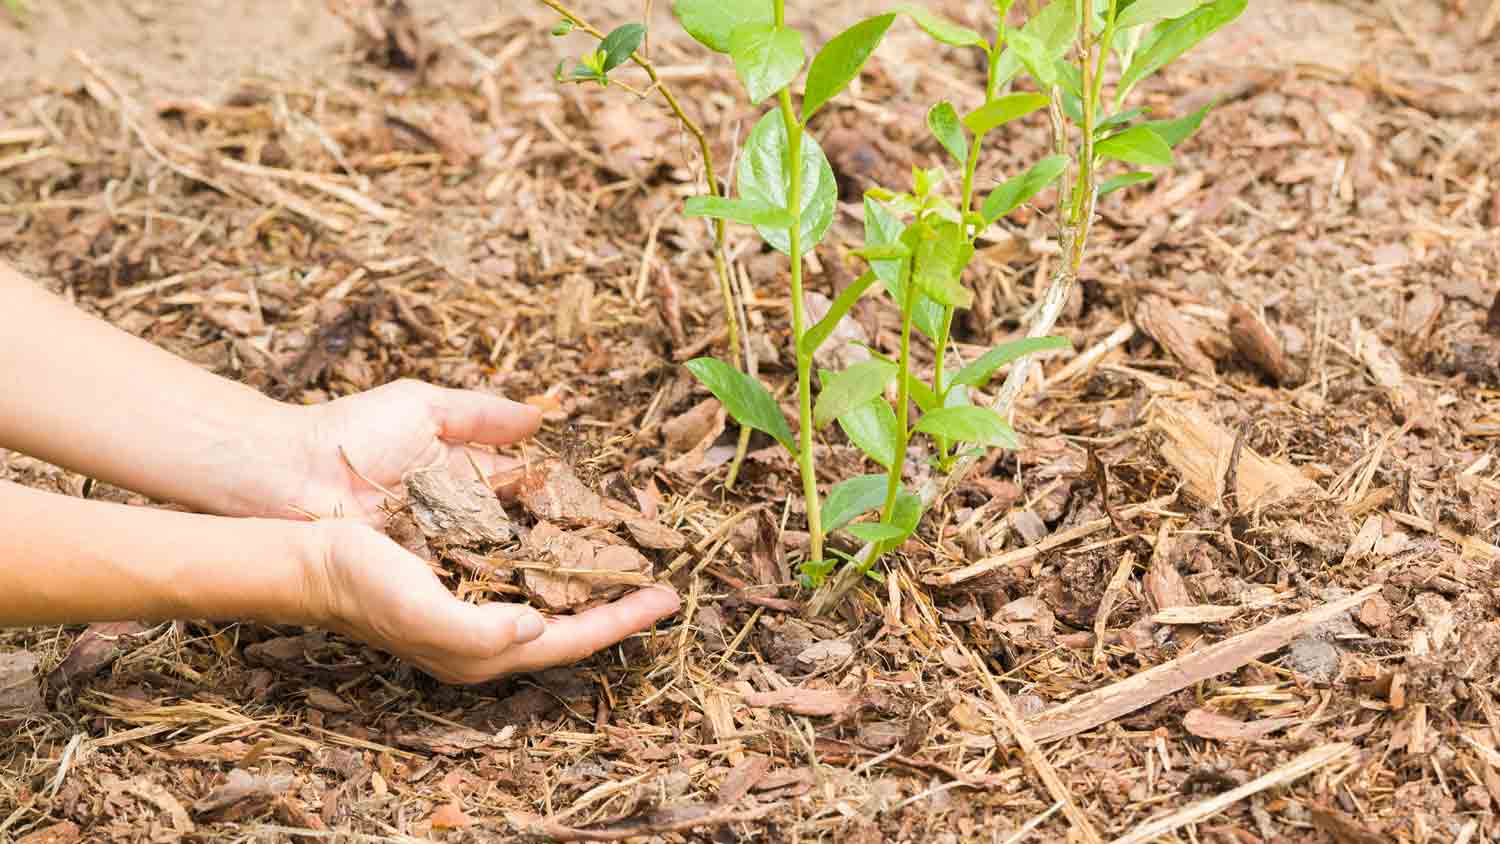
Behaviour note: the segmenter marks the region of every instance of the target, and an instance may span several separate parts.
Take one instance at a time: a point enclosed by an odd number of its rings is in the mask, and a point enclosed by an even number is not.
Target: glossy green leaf
[[[1156,174],[1144,171],[1134,171],[1107,179],[1098,187],[1098,195],[1102,197],[1117,190],[1137,184],[1148,182],[1155,178]]]
[[[737,183],[741,196],[784,208],[789,208],[789,184],[784,164],[788,157],[786,130],[780,113],[773,109],[762,116],[750,134],[737,166]],[[823,237],[832,221],[837,198],[837,186],[832,168],[815,138],[805,132],[800,143],[801,171],[801,231],[800,252],[807,253]],[[790,229],[758,226],[757,231],[774,249],[790,255]]]
[[[1175,148],[1194,133],[1200,126],[1213,104],[1211,103],[1188,115],[1174,120],[1149,121],[1141,124],[1161,137],[1170,147]]]
[[[1069,161],[1068,156],[1054,155],[1038,161],[1027,170],[1004,182],[987,196],[981,208],[984,223],[988,225],[1010,213],[1055,181],[1065,171]]]
[[[973,406],[939,408],[923,415],[914,429],[913,433],[924,433],[945,438],[950,442],[967,442],[985,446],[1014,449],[1019,447],[1019,440],[1008,424],[991,408]]]
[[[1094,144],[1094,151],[1099,157],[1145,166],[1171,166],[1173,159],[1171,147],[1158,135],[1146,126],[1136,126]]]
[[[867,245],[886,245],[900,242],[904,227],[900,220],[883,205],[867,196],[864,201],[865,215],[865,240]],[[936,338],[940,333],[943,316],[943,308],[918,290],[918,298],[913,304],[913,325],[928,338]],[[889,292],[898,308],[905,308],[905,298],[902,286],[903,260],[877,260],[871,262],[871,266],[884,287]]]
[[[601,71],[607,73],[627,61],[639,46],[646,35],[646,27],[638,23],[630,23],[618,27],[612,31],[601,41],[600,50],[606,55]]]
[[[764,201],[741,198],[729,198],[709,195],[689,197],[685,203],[685,216],[719,218],[750,225],[789,229],[793,221],[786,209],[774,206]]]
[[[748,24],[736,28],[730,38],[731,53],[737,74],[752,104],[757,104],[789,85],[801,70],[805,59],[802,32],[788,27],[777,27],[772,24]]]
[[[863,541],[873,543],[903,540],[908,534],[902,528],[893,524],[876,523],[861,523],[850,525],[847,532]]]
[[[687,32],[698,41],[716,52],[730,53],[730,40],[735,29],[746,24],[772,24],[774,17],[772,0],[676,0],[673,6],[674,14]]]
[[[934,225],[924,224],[926,234],[918,238],[913,259],[913,283],[935,302],[949,307],[968,308],[972,303],[973,293],[962,286],[960,277],[974,250],[974,245],[965,237],[962,226],[949,222]]]
[[[1140,25],[1154,23],[1161,20],[1181,18],[1202,4],[1203,0],[1137,0],[1117,15],[1116,26],[1122,29]]]
[[[711,358],[698,358],[687,362],[686,366],[719,400],[729,414],[742,425],[767,433],[791,451],[796,452],[793,435],[773,396],[759,381],[719,360]]]
[[[962,165],[967,164],[968,152],[968,142],[956,110],[952,104],[945,100],[934,105],[927,113],[927,124],[929,128],[945,149]]]
[[[899,243],[870,245],[853,250],[849,253],[870,262],[879,261],[901,260],[910,256],[910,250],[905,245]]]
[[[954,23],[934,13],[922,6],[909,4],[898,7],[895,11],[907,15],[932,38],[948,45],[962,47],[978,47],[987,49],[989,45],[981,35],[973,30]]]
[[[899,442],[898,422],[891,406],[880,396],[839,416],[838,423],[850,441],[878,464],[888,469],[895,464],[898,456]]]
[[[1000,97],[982,106],[964,117],[963,125],[976,135],[982,135],[1001,125],[1046,107],[1049,102],[1048,98],[1040,94],[1028,93],[1021,93]]]
[[[1001,367],[1023,356],[1043,351],[1072,348],[1066,337],[1054,336],[1047,337],[1024,338],[994,347],[977,359],[963,367],[956,375],[951,383],[955,385],[966,385],[983,388]]]
[[[820,372],[823,387],[815,404],[813,414],[815,427],[820,428],[842,415],[880,396],[896,374],[897,367],[885,361],[871,359],[855,363],[843,371],[834,373]]]
[[[931,387],[912,374],[908,379],[908,394],[922,411],[926,412],[940,406],[938,398]]]
[[[811,356],[832,334],[841,319],[847,315],[857,301],[873,283],[875,279],[873,271],[867,271],[842,291],[833,301],[828,312],[816,323],[805,332],[799,344],[799,353]]]
[[[831,39],[817,54],[810,65],[804,89],[802,122],[806,123],[820,108],[845,88],[856,76],[877,47],[897,15],[893,13],[870,18],[858,23]]]
[[[886,474],[869,474],[846,479],[832,488],[822,506],[821,514],[825,531],[830,533],[840,529],[859,516],[882,505],[887,494],[888,479]]]
[[[1117,96],[1123,98],[1138,82],[1157,71],[1212,34],[1238,17],[1247,8],[1248,0],[1213,0],[1153,31],[1159,35],[1136,54],[1122,76],[1119,85],[1120,92]]]

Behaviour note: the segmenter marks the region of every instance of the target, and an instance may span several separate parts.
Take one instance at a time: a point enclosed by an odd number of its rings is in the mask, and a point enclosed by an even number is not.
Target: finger
[[[680,599],[676,592],[663,587],[650,587],[638,591],[610,604],[592,609],[575,616],[553,619],[541,636],[528,644],[515,646],[499,660],[493,670],[495,674],[534,671],[575,662],[649,628],[658,621],[677,612],[680,607]]]
[[[434,387],[433,410],[441,437],[450,441],[469,442],[490,445],[505,445],[530,437],[540,427],[542,411],[529,405],[479,391]]]
[[[449,469],[459,477],[473,477],[477,466],[480,473],[480,478],[488,484],[488,479],[522,465],[521,461],[477,448],[465,446],[449,448]]]
[[[417,634],[427,650],[454,664],[488,661],[503,657],[514,647],[533,642],[546,632],[546,625],[541,615],[533,609],[519,604],[497,603],[474,605],[450,595],[446,595],[438,612],[425,621],[426,629]]]

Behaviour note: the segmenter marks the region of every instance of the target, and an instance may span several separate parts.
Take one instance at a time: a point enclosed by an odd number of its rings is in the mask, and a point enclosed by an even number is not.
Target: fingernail
[[[516,622],[516,642],[522,644],[532,641],[541,636],[545,628],[545,623],[542,617],[536,611],[528,611],[519,616]]]

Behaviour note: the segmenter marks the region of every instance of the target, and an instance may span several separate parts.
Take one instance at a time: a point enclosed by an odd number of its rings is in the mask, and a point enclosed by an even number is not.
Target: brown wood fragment
[[[458,475],[446,466],[410,471],[404,478],[414,520],[432,545],[439,548],[450,546],[478,549],[491,547],[508,541],[515,535],[510,520],[488,484],[475,475]]]
[[[1153,623],[1164,625],[1189,625],[1219,623],[1229,620],[1240,613],[1241,607],[1229,605],[1190,605],[1167,608],[1156,613],[1150,618]]]
[[[1500,292],[1497,292],[1496,296],[1488,311],[1485,327],[1488,333],[1494,336],[1500,336]],[[1496,190],[1495,215],[1497,219],[1496,226],[1500,228],[1500,190]]]
[[[508,822],[524,835],[551,841],[620,841],[657,836],[700,828],[718,827],[757,820],[783,808],[774,803],[744,811],[730,811],[713,804],[709,804],[657,809],[640,816],[615,822],[606,827],[586,828],[571,828],[532,814],[517,811],[507,813]]]
[[[1151,425],[1164,436],[1160,448],[1161,455],[1177,470],[1192,496],[1205,504],[1216,505],[1224,499],[1222,487],[1226,467],[1234,446],[1234,435],[1209,419],[1200,408],[1180,403],[1158,405]],[[1236,474],[1236,505],[1240,510],[1252,511],[1257,507],[1299,497],[1323,497],[1323,490],[1312,480],[1290,465],[1264,458],[1248,447],[1243,450]]]
[[[752,707],[765,707],[783,710],[794,714],[812,717],[829,716],[844,717],[860,705],[860,698],[856,693],[834,689],[810,689],[790,687],[766,692],[754,692],[744,695],[745,704]]]
[[[595,601],[610,600],[624,593],[631,586],[643,586],[651,584],[651,563],[636,550],[627,546],[611,544],[563,530],[548,522],[539,522],[527,535],[526,548],[538,563],[515,563],[515,568],[521,571],[521,586],[529,598],[553,611],[578,609]]]
[[[1336,844],[1386,844],[1389,840],[1386,836],[1368,830],[1359,824],[1350,816],[1324,805],[1312,805],[1310,809],[1311,820],[1314,826],[1331,837]]]
[[[1236,302],[1228,309],[1230,340],[1237,351],[1248,361],[1279,385],[1285,386],[1295,384],[1299,379],[1295,368],[1287,356],[1280,341],[1273,335],[1268,327],[1256,314],[1243,304]]]
[[[97,674],[141,641],[141,637],[149,628],[137,622],[103,622],[90,625],[73,644],[64,660],[47,676],[47,686],[53,690],[79,683]]]
[[[1203,708],[1195,708],[1187,713],[1182,720],[1183,727],[1189,732],[1201,738],[1223,741],[1247,741],[1261,738],[1283,728],[1298,723],[1299,719],[1290,717],[1268,718],[1248,722],[1215,713]]]
[[[1192,372],[1210,377],[1215,374],[1214,362],[1201,345],[1206,339],[1209,331],[1179,311],[1164,297],[1154,294],[1148,294],[1142,298],[1134,316],[1134,323],[1180,363]]]
[[[1074,698],[1028,719],[1027,727],[1039,742],[1051,741],[1083,732],[1149,705],[1157,700],[1214,676],[1234,671],[1252,660],[1283,647],[1308,630],[1348,612],[1380,589],[1380,585],[1373,585],[1345,598],[1275,621],[1149,669],[1117,683]]]

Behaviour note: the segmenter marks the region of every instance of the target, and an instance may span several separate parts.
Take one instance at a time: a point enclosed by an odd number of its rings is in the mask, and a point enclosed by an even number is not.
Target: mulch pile
[[[544,408],[545,431],[513,452],[540,472],[500,503],[514,524],[476,546],[429,531],[436,492],[417,486],[407,533],[466,595],[574,606],[606,587],[664,578],[685,596],[682,615],[583,664],[473,687],[444,686],[356,643],[317,631],[183,623],[7,631],[0,660],[0,837],[30,842],[233,840],[734,840],[1367,842],[1500,840],[1500,208],[1500,3],[1332,4],[1259,0],[1238,24],[1143,90],[1159,117],[1220,103],[1159,185],[1106,198],[1082,283],[1059,324],[1078,354],[1048,359],[1018,408],[1021,451],[993,454],[839,614],[809,619],[795,569],[807,542],[793,465],[758,435],[732,493],[722,484],[739,432],[679,364],[699,354],[729,354],[704,225],[677,212],[700,178],[693,147],[655,100],[551,82],[555,61],[584,42],[549,38],[550,17],[527,7],[456,35],[403,3],[336,3],[351,27],[343,73],[315,79],[249,79],[229,98],[163,101],[81,52],[82,83],[0,103],[0,256],[122,328],[286,401],[319,402],[404,376],[501,392]],[[940,160],[921,116],[940,97],[972,108],[981,82],[969,57],[897,30],[852,92],[814,121],[839,177],[844,206],[808,270],[811,288],[829,297],[853,279],[864,187],[904,187],[912,167]],[[1057,256],[1047,193],[983,242],[969,280],[978,303],[955,330],[962,357],[1017,335]],[[657,7],[649,51],[726,163],[756,115],[737,96],[731,69],[685,42]],[[784,261],[739,230],[729,244],[760,375],[777,389],[791,381]],[[987,185],[1037,158],[1049,142],[1041,117],[1004,127],[980,167]],[[83,479],[0,451],[0,477],[79,495]],[[869,296],[848,329],[889,349],[899,327],[893,306]],[[819,451],[828,482],[868,469],[835,430]],[[570,568],[608,557],[622,574],[583,579],[526,568],[526,559]],[[838,3],[815,22],[818,44],[861,12]],[[946,14],[982,27],[989,3],[952,4]],[[117,489],[97,496],[150,504]]]

